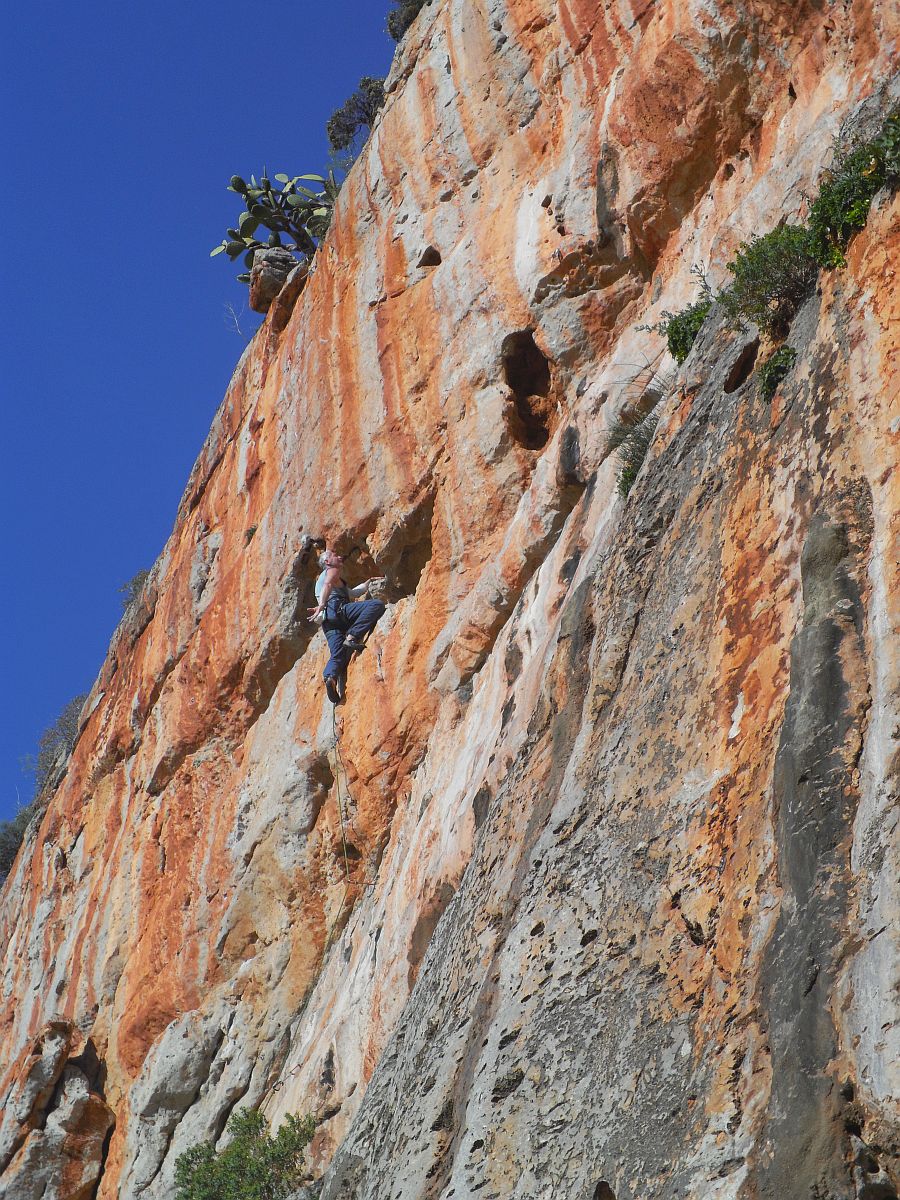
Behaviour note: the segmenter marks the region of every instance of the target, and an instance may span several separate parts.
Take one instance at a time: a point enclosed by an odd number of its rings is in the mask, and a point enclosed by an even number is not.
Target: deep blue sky
[[[90,688],[122,611],[118,586],[154,561],[170,532],[178,500],[244,342],[224,321],[226,302],[240,309],[247,295],[228,259],[207,257],[241,207],[226,185],[232,174],[321,171],[328,159],[324,123],[364,74],[385,75],[394,48],[384,29],[388,0],[343,0],[339,4],[157,1],[151,5],[33,0],[5,24],[0,75],[0,147],[5,180],[2,312],[4,419],[0,504],[5,519],[0,590],[3,684],[0,688],[0,819],[31,796],[31,782],[18,765],[71,697]],[[242,327],[251,333],[259,318],[244,312]]]

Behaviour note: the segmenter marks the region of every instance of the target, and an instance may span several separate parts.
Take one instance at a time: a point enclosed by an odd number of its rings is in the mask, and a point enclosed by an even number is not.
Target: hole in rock
[[[307,818],[302,824],[301,832],[308,833],[314,828],[327,797],[335,785],[335,779],[328,758],[323,755],[314,759],[309,765],[306,771],[306,786],[309,798],[309,809]]]
[[[506,653],[504,663],[505,672],[509,683],[514,683],[520,673],[523,661],[522,651],[516,642],[510,641]]]
[[[393,603],[416,592],[422,575],[432,556],[432,524],[434,512],[434,493],[419,497],[410,512],[397,514],[396,522],[374,559],[367,551],[360,552],[358,561],[353,564],[361,579],[367,576],[384,576],[387,580],[384,592],[375,593],[378,599]]]
[[[606,1180],[600,1180],[596,1186],[593,1195],[593,1200],[616,1200],[615,1194]]]
[[[754,368],[759,348],[759,340],[755,339],[744,348],[728,374],[724,386],[725,392],[730,394],[737,390],[748,379]]]
[[[735,173],[735,168],[733,164],[729,163],[725,163],[723,170],[724,177],[726,180],[732,178]]]
[[[452,1099],[447,1099],[440,1112],[430,1128],[434,1132],[439,1132],[449,1130],[452,1126],[454,1107]]]
[[[86,1042],[81,1054],[69,1059],[69,1064],[80,1069],[86,1079],[91,1090],[105,1098],[105,1090],[107,1074],[106,1062],[100,1058],[94,1040],[89,1037]]]
[[[795,89],[792,83],[789,83],[788,88],[788,92],[789,98],[793,101],[797,99],[797,94]]]
[[[420,966],[441,916],[455,894],[455,890],[451,884],[445,881],[426,901],[414,927],[407,956],[409,966],[408,975],[408,982],[410,990],[414,984]]]
[[[567,583],[571,583],[576,572],[582,556],[581,550],[577,549],[565,560],[560,569],[560,578]]]
[[[417,589],[422,575],[432,556],[432,525],[435,496],[431,495],[425,504],[421,505],[405,527],[402,548],[396,566],[388,572],[392,582],[401,596],[413,595]]]
[[[479,829],[487,817],[491,800],[491,794],[490,789],[485,785],[481,785],[473,800],[473,811],[476,830]]]
[[[491,1095],[492,1102],[497,1103],[505,1099],[518,1089],[525,1077],[524,1070],[518,1067],[509,1071],[495,1082]]]
[[[335,1071],[335,1063],[334,1048],[330,1046],[325,1058],[320,1076],[320,1087],[326,1092],[330,1092],[334,1089],[336,1076]]]
[[[438,250],[433,246],[429,245],[423,251],[416,265],[419,267],[435,267],[441,264],[442,258]]]
[[[501,360],[505,380],[513,394],[514,410],[509,419],[510,431],[517,442],[528,449],[542,449],[550,437],[550,416],[553,410],[552,393],[552,379],[549,362],[535,342],[532,329],[509,334],[501,345]]]

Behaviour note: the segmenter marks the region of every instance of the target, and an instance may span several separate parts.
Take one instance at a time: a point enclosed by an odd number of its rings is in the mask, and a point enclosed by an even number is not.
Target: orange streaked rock
[[[897,11],[884,0],[844,7],[511,1],[486,7],[432,1],[400,47],[377,128],[343,188],[331,232],[304,284],[280,295],[242,358],[190,478],[168,544],[112,641],[63,782],[27,839],[2,896],[1,1094],[5,1115],[37,1070],[34,1045],[57,1029],[49,1094],[9,1127],[20,1166],[33,1112],[58,1111],[66,1136],[40,1143],[49,1196],[99,1184],[99,1198],[170,1196],[177,1155],[220,1130],[235,1104],[322,1116],[312,1156],[328,1197],[564,1196],[785,1196],[787,1186],[849,1196],[864,1162],[896,1174],[896,854],[890,806],[897,789],[898,605],[898,198],[880,195],[841,272],[826,272],[790,330],[798,361],[769,408],[754,393],[752,335],[727,332],[714,312],[669,388],[650,455],[627,502],[619,500],[605,432],[635,376],[663,347],[642,328],[695,298],[695,263],[718,285],[738,243],[800,212],[842,123],[888,107],[881,85],[896,73]],[[315,569],[303,560],[304,535],[323,536],[348,555],[348,576],[387,575],[388,611],[349,673],[347,705],[333,714],[322,693],[323,637],[305,620]],[[97,1170],[69,1183],[76,1142]],[[89,1041],[101,1070],[71,1067]],[[796,1122],[816,1152],[797,1155]]]

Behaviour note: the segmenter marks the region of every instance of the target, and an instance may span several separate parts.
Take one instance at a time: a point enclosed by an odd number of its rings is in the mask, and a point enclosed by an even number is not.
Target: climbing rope
[[[344,867],[344,888],[335,914],[327,929],[323,951],[323,955],[329,950],[335,927],[343,909],[350,883],[350,868],[345,829],[344,808],[341,792],[340,774],[343,769],[345,787],[347,774],[341,753],[336,720],[336,707],[332,706],[332,716],[333,748],[335,752],[335,773],[334,773]],[[296,1077],[304,1063],[298,1063],[272,1086],[272,1091],[276,1093],[283,1089],[289,1079]]]
[[[345,894],[350,881],[349,864],[345,831],[343,806],[341,792],[339,767],[343,769],[345,784],[347,776],[340,750],[336,721],[336,706],[332,706],[332,721],[335,756],[335,778],[341,837],[345,874]]]
[[[349,788],[347,788],[347,770],[342,756],[338,731],[336,706],[332,706],[332,722],[333,748],[335,752],[335,767],[334,774],[344,868],[344,888],[335,914],[327,929],[323,951],[323,955],[329,950],[333,933],[342,912],[351,881],[345,823],[344,804],[341,783],[341,773],[343,772],[345,792],[349,801]],[[284,1088],[288,1080],[293,1078],[302,1070],[303,1063],[298,1063],[272,1086],[273,1093],[277,1093]],[[381,658],[381,647],[377,648],[378,675],[384,681]]]

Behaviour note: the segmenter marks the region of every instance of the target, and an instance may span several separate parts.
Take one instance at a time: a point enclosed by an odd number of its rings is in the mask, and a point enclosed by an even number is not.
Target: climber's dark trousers
[[[323,628],[331,652],[331,656],[324,670],[324,679],[343,675],[352,652],[344,643],[346,636],[360,643],[374,626],[386,610],[384,604],[375,600],[345,602],[342,607],[336,602],[329,601]]]

